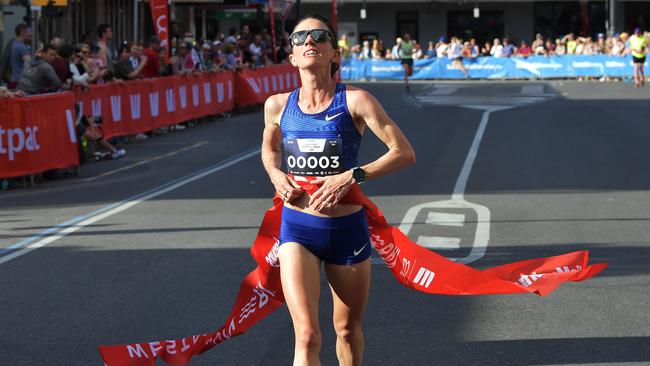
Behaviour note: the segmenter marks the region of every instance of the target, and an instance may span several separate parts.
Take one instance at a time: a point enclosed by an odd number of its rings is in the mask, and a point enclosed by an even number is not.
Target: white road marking
[[[426,219],[425,223],[430,224],[448,226],[459,226],[457,227],[463,226],[465,219],[465,215],[463,214],[448,213],[436,212],[429,212]]]
[[[433,95],[450,95],[455,93],[459,89],[458,87],[450,86],[438,86],[430,93],[428,94]]]
[[[433,249],[442,250],[451,250],[460,249],[460,245],[461,239],[457,237],[426,236],[418,236],[417,243],[425,247]]]
[[[492,112],[509,109],[511,107],[501,106],[492,106],[483,112],[480,123],[467,156],[453,191],[452,199],[464,200],[464,194],[466,187],[466,185],[479,149],[483,136],[489,120],[489,117]]]
[[[190,146],[173,151],[153,158],[137,162],[133,164],[100,174],[96,176],[87,178],[82,181],[85,182],[89,182],[124,171],[128,170],[135,167],[151,163],[151,162],[179,154],[180,153],[194,148],[202,146],[208,143],[208,141],[201,141]]]
[[[543,94],[544,92],[544,86],[542,85],[525,85],[521,87],[521,94]]]
[[[72,219],[61,225],[56,226],[13,245],[8,248],[17,250],[0,258],[0,264],[3,264],[28,253],[34,250],[45,246],[67,235],[103,219],[111,216],[128,209],[138,204],[166,193],[222,170],[245,160],[260,153],[260,149],[256,148],[232,157],[208,168],[167,183],[151,190],[104,207],[89,214]]]

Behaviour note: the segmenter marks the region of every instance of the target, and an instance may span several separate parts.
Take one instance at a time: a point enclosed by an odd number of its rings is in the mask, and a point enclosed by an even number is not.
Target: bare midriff
[[[362,207],[361,205],[339,204],[334,205],[332,208],[319,211],[317,211],[309,207],[309,196],[305,191],[302,195],[295,199],[290,203],[285,201],[284,206],[288,207],[288,208],[306,213],[314,216],[325,217],[339,217],[349,215],[358,212]]]

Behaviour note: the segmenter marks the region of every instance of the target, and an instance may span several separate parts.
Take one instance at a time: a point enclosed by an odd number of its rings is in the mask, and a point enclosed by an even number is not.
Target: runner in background
[[[398,43],[398,53],[405,72],[404,77],[406,91],[410,92],[409,80],[407,79],[412,76],[413,70],[413,57],[414,43],[411,39],[410,34],[405,33],[400,43]]]
[[[336,350],[339,365],[357,366],[362,364],[364,341],[361,324],[368,297],[371,270],[370,255],[372,246],[365,210],[360,204],[338,204],[355,185],[401,169],[415,162],[415,153],[406,138],[375,98],[365,91],[337,83],[333,78],[338,68],[336,35],[328,20],[319,15],[308,15],[298,21],[290,38],[292,49],[289,60],[300,72],[302,87],[290,93],[272,95],[265,103],[265,124],[262,147],[262,161],[279,197],[283,199],[279,238],[280,273],[283,293],[293,322],[295,337],[294,365],[320,365],[321,333],[319,323],[319,306],[321,262],[323,262],[334,302],[333,322],[337,337]],[[371,163],[359,167],[358,152],[366,126],[387,145],[388,152]],[[309,177],[317,179],[311,183],[321,187],[310,196],[300,188],[299,181],[306,181]]]
[[[634,33],[629,39],[629,43],[633,59],[635,87],[641,87],[645,85],[644,65],[646,58],[646,49],[648,45],[648,41],[641,29],[637,27],[634,31]]]

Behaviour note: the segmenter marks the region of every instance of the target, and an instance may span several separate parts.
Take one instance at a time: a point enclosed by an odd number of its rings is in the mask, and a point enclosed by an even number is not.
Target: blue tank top
[[[338,83],[336,88],[334,97],[329,107],[322,112],[314,114],[303,113],[298,105],[299,88],[293,91],[288,99],[280,121],[280,126],[282,133],[283,157],[283,168],[288,173],[303,176],[320,176],[338,174],[358,166],[358,154],[362,137],[356,127],[348,110],[346,102],[346,89],[345,84]]]

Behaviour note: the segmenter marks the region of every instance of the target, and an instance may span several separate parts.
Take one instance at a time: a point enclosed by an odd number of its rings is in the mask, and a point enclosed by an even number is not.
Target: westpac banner
[[[598,55],[567,55],[563,56],[533,56],[526,58],[507,58],[481,57],[474,59],[464,58],[462,62],[469,73],[469,77],[482,79],[553,78],[599,77],[603,76],[620,77],[633,76],[633,66],[631,56],[622,57]],[[347,59],[342,62],[341,77],[348,80],[371,79],[403,79],[404,75],[403,68],[399,61],[364,61]],[[463,72],[453,65],[451,60],[435,58],[415,61],[412,79],[465,79]],[[646,64],[646,72],[650,70]]]

